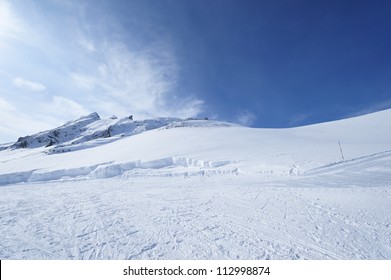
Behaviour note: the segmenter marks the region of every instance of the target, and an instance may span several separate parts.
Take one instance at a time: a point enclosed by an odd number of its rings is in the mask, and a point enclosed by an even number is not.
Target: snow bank
[[[0,185],[14,184],[18,183],[61,180],[78,179],[94,179],[109,178],[123,175],[128,178],[133,176],[140,177],[140,170],[146,170],[142,175],[147,177],[152,176],[176,176],[180,177],[199,176],[210,176],[222,174],[238,174],[238,168],[225,169],[221,168],[232,163],[228,161],[212,162],[203,160],[179,157],[170,157],[149,161],[138,161],[119,163],[109,162],[91,166],[85,166],[78,168],[46,170],[34,170],[26,172],[21,172],[6,174],[0,174]],[[161,169],[161,172],[155,172],[156,169]]]

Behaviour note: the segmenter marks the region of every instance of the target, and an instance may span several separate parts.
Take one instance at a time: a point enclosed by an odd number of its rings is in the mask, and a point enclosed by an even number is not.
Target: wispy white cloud
[[[205,103],[203,100],[193,98],[193,99],[186,101],[182,103],[176,104],[177,108],[175,108],[175,112],[168,113],[168,115],[176,115],[183,118],[186,117],[191,117],[198,116],[203,112],[203,108]]]
[[[74,118],[76,118],[89,113],[89,111],[84,108],[84,106],[68,98],[63,97],[54,95],[50,101],[46,104],[46,103],[42,106],[45,110],[45,112],[51,114],[51,115],[55,115],[62,119],[67,118],[68,120]]]
[[[42,83],[30,81],[30,80],[19,77],[16,77],[13,81],[14,85],[15,85],[20,88],[31,91],[38,92],[45,91],[46,89],[46,88]]]
[[[78,44],[85,50],[90,53],[92,53],[96,51],[96,48],[94,44],[91,40],[89,40],[86,38],[81,38],[80,40],[79,38]]]
[[[99,52],[93,58],[97,63],[96,70],[85,71],[82,73],[71,73],[71,79],[75,86],[82,90],[86,90],[94,93],[98,92],[100,93],[91,95],[91,100],[95,107],[107,114],[112,114],[108,109],[116,111],[120,113],[131,114],[141,117],[147,117],[165,115],[184,117],[195,116],[202,112],[203,101],[193,97],[184,97],[176,100],[172,93],[175,89],[178,75],[178,66],[173,55],[168,46],[163,44],[139,51],[133,51],[123,44],[117,43],[111,43],[101,47]],[[110,106],[107,106],[109,101]]]
[[[251,126],[256,120],[256,115],[253,113],[249,111],[246,110],[242,112],[236,117],[236,122],[242,125],[247,126]]]
[[[16,111],[16,108],[11,104],[5,100],[0,98],[0,112],[2,111],[13,112],[11,111]]]
[[[70,78],[73,85],[77,88],[81,90],[83,90],[90,91],[95,89],[97,85],[97,78],[94,76],[85,74],[75,73],[70,73]]]

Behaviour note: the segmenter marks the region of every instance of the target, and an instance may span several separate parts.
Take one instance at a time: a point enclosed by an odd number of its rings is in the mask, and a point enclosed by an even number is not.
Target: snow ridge
[[[76,168],[48,170],[33,170],[22,172],[4,174],[0,174],[0,185],[5,185],[26,182],[39,182],[65,180],[86,179],[100,179],[121,176],[125,178],[145,176],[143,177],[181,177],[225,175],[230,174],[238,175],[238,168],[235,168],[230,161],[207,161],[181,157],[170,157],[148,161],[132,161],[120,163],[109,162]]]

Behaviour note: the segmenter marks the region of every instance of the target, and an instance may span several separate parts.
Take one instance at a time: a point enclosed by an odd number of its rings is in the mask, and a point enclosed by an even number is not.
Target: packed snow
[[[20,138],[15,143],[0,145],[0,259],[391,259],[391,109],[380,112],[338,121],[288,129],[255,129],[227,123],[208,120],[165,118],[137,121],[129,117],[102,119],[95,113],[67,123],[55,129]]]

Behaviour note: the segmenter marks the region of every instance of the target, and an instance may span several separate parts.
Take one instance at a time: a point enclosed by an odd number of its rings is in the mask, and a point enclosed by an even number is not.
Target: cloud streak
[[[256,119],[256,115],[251,112],[246,110],[239,114],[236,118],[238,123],[245,126],[250,126],[254,123]]]
[[[20,88],[23,89],[36,92],[41,92],[46,90],[46,87],[42,84],[38,82],[34,82],[20,77],[18,77],[13,80],[14,85],[15,85]]]
[[[126,114],[133,114],[139,117],[150,117],[166,115],[182,117],[196,116],[202,112],[203,101],[191,96],[178,98],[174,93],[179,73],[178,66],[173,55],[168,46],[162,44],[146,49],[139,51],[133,51],[123,44],[117,43],[111,43],[100,47],[93,57],[96,62],[95,71],[86,71],[75,73],[71,73],[70,78],[76,87],[80,90],[88,92],[93,106],[102,112],[109,115],[113,113],[108,111],[114,109],[115,113]]]
[[[73,118],[88,114],[90,112],[84,108],[84,106],[78,103],[73,100],[60,96],[58,96],[54,95],[48,104],[44,104],[42,107],[46,113],[48,113],[52,115],[63,116],[67,118]]]

